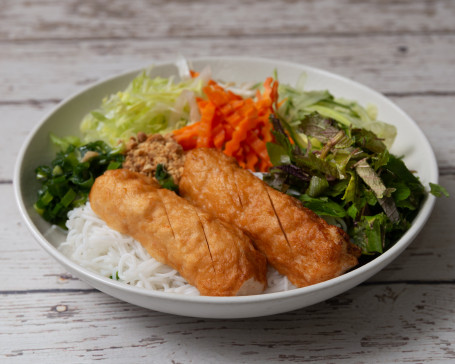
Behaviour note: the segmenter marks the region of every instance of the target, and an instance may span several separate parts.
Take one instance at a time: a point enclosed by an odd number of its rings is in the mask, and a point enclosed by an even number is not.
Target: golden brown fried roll
[[[272,188],[248,171],[239,167],[235,160],[214,149],[199,148],[187,153],[182,177],[180,183],[180,194],[195,205],[219,218],[244,230],[252,239],[257,248],[265,254],[269,263],[295,285],[301,287],[324,281],[340,275],[358,263],[359,249],[348,241],[348,237],[343,230],[327,223],[310,210],[306,208],[297,200]]]
[[[92,210],[112,228],[122,233],[130,235],[140,242],[154,258],[174,268],[191,284],[197,287],[202,295],[225,296],[262,293],[266,285],[266,259],[261,253],[255,250],[250,239],[238,228],[229,226],[225,223],[204,212],[173,192],[165,189],[160,189],[158,184],[150,178],[138,173],[124,169],[108,171],[96,179],[89,196]]]

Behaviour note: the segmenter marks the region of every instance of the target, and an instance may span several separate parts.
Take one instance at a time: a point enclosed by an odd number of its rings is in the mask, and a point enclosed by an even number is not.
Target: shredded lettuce
[[[280,99],[284,101],[278,112],[280,118],[290,125],[293,126],[308,115],[313,113],[317,113],[322,116],[336,121],[345,127],[361,128],[373,132],[378,138],[382,139],[389,150],[396,136],[396,127],[381,121],[377,120],[377,111],[375,107],[370,105],[365,108],[358,103],[354,101],[338,98],[336,98],[326,90],[305,91],[303,87],[304,83],[304,77],[301,77],[296,87],[280,84],[279,89]]]
[[[101,140],[112,146],[116,145],[121,141],[125,141],[139,132],[149,133],[165,133],[181,127],[190,122],[197,121],[199,115],[195,98],[202,96],[202,89],[208,77],[198,77],[175,83],[173,78],[164,78],[160,77],[152,78],[144,71],[137,76],[127,87],[124,91],[120,91],[105,98],[99,108],[92,111],[83,118],[81,125],[81,131],[85,142]]]

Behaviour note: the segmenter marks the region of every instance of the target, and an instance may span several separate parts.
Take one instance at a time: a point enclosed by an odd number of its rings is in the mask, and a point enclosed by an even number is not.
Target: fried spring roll
[[[296,199],[272,188],[248,171],[239,167],[234,159],[214,149],[198,148],[187,153],[182,177],[179,184],[180,194],[195,205],[219,218],[244,230],[252,239],[257,248],[265,254],[269,263],[299,288],[327,280],[340,275],[358,264],[359,249],[349,242],[347,234],[341,229],[329,224],[310,210],[306,208]]]
[[[223,296],[257,294],[262,292],[266,285],[266,260],[262,253],[255,250],[249,237],[236,227],[232,227],[204,212],[173,192],[165,189],[160,189],[158,184],[150,178],[138,173],[124,169],[108,171],[96,179],[89,196],[91,206],[95,213],[112,228],[122,233],[130,235],[140,242],[155,259],[174,268],[191,284],[197,287],[202,295]]]

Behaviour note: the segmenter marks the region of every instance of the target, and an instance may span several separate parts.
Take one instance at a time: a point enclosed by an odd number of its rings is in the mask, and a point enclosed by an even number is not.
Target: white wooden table
[[[103,360],[109,363],[171,362],[176,363],[295,362],[311,361],[324,363],[415,362],[455,362],[455,149],[455,2],[450,0],[352,1],[224,1],[117,1],[0,0],[0,117],[1,121],[0,168],[0,363],[64,363]],[[188,57],[215,55],[241,55],[260,56],[304,63],[344,75],[383,92],[412,116],[427,135],[434,148],[440,168],[440,181],[453,197],[439,200],[428,223],[416,240],[394,263],[362,285],[328,301],[300,310],[275,316],[245,320],[212,320],[181,317],[145,310],[109,297],[71,276],[38,246],[20,218],[13,196],[12,175],[17,152],[32,127],[63,98],[95,81],[123,71],[146,66],[156,60],[172,60],[178,52]]]

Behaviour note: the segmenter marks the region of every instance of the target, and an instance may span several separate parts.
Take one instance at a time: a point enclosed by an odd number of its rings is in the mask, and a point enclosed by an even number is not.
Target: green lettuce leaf
[[[430,193],[437,197],[443,197],[441,196],[449,197],[449,193],[447,191],[444,187],[437,184],[431,183],[429,183],[430,189]]]

